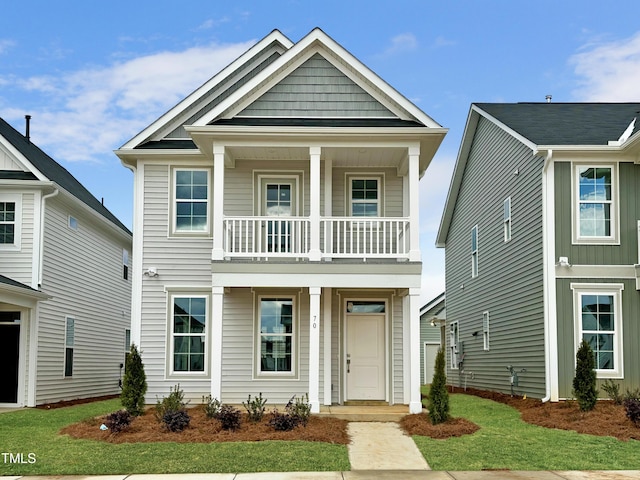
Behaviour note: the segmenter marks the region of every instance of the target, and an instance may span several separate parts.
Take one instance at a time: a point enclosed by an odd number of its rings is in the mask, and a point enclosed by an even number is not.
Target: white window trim
[[[449,346],[451,369],[454,370],[459,370],[459,323],[456,321],[449,323]],[[454,324],[456,327],[455,343],[453,343],[454,337],[453,332],[453,328]]]
[[[76,217],[72,216],[73,215],[68,215],[68,226],[71,230],[78,231],[79,227],[79,223]]]
[[[168,317],[167,325],[168,329],[168,345],[167,350],[169,354],[167,357],[167,370],[172,378],[176,377],[191,378],[195,377],[202,378],[209,377],[210,351],[211,346],[209,330],[211,329],[211,303],[209,295],[190,291],[177,291],[169,294]],[[205,326],[203,335],[205,339],[204,371],[199,372],[197,371],[174,371],[174,324],[174,316],[175,298],[205,298]]]
[[[471,238],[473,239],[475,230],[475,244],[476,248],[471,250],[471,277],[476,278],[479,273],[479,231],[477,223],[471,230]],[[473,241],[472,241],[471,245],[473,245]]]
[[[129,252],[127,249],[123,249],[122,252],[122,262],[123,266],[122,271],[122,278],[125,280],[129,280],[131,269],[129,263]]]
[[[490,321],[489,311],[484,311],[482,315],[483,315],[483,351],[490,351],[490,339],[489,335],[490,327],[489,325]]]
[[[15,205],[14,237],[14,244],[0,244],[0,251],[4,250],[17,251],[21,251],[21,242],[22,212],[22,194],[0,194],[0,202],[14,203]]]
[[[64,329],[64,339],[63,362],[63,378],[72,378],[74,371],[75,361],[73,360],[75,352],[76,325],[75,317],[69,316],[65,316]],[[72,349],[72,356],[71,375],[66,375],[67,364],[66,355],[67,349]],[[73,322],[73,338],[71,343],[67,342],[69,341],[68,335],[69,321]]]
[[[196,167],[171,167],[171,201],[170,212],[171,216],[170,225],[170,236],[177,237],[211,237],[212,219],[212,176],[210,168]],[[177,173],[185,171],[203,171],[207,173],[207,197],[206,202],[200,202],[206,204],[207,215],[205,228],[202,230],[177,230],[177,204],[178,200],[176,195],[177,187]]]
[[[620,245],[619,182],[619,164],[612,162],[572,162],[571,171],[571,200],[572,232],[572,244]],[[579,167],[602,168],[611,168],[612,173],[611,198],[611,226],[611,235],[602,237],[588,237],[580,235],[579,220],[579,207],[580,203],[579,194]]]
[[[385,216],[385,205],[384,201],[385,197],[384,193],[385,187],[385,177],[384,173],[359,173],[347,172],[345,175],[345,216],[365,220],[368,218],[380,218]],[[378,197],[377,201],[378,207],[378,214],[376,217],[354,216],[352,213],[353,195],[352,190],[353,180],[378,180]],[[370,204],[374,202],[366,202]]]
[[[510,196],[504,200],[503,207],[503,214],[504,236],[504,243],[511,241],[512,235],[512,221],[511,200]],[[508,207],[508,216],[504,216],[506,211]]]
[[[583,333],[582,329],[581,308],[581,296],[586,295],[612,295],[614,299],[614,323],[615,327],[614,336],[614,357],[615,369],[596,369],[596,374],[597,378],[605,379],[609,378],[614,379],[624,379],[623,330],[622,297],[622,292],[624,289],[624,284],[612,283],[571,283],[570,286],[573,292],[574,330],[575,334],[574,343],[574,363],[575,361],[575,354],[582,340]]]
[[[299,307],[298,294],[289,292],[260,293],[257,297],[255,309],[254,330],[254,369],[256,378],[273,378],[298,379],[298,347],[299,339],[298,328],[300,316]],[[292,313],[294,317],[292,320],[292,331],[291,335],[292,341],[291,364],[291,372],[263,372],[261,368],[261,334],[260,330],[261,316],[261,301],[268,298],[292,299]]]

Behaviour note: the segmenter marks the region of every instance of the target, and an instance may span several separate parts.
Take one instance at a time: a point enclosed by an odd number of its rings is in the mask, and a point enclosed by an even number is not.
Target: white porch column
[[[211,397],[221,400],[222,357],[223,314],[224,308],[224,287],[218,287],[214,286],[212,289],[211,326],[209,335],[211,339],[210,343],[211,347],[210,357],[211,361],[210,365],[211,371]]]
[[[329,220],[333,216],[332,203],[332,160],[325,157],[324,164],[324,217]],[[325,225],[324,235],[325,239],[324,257],[325,261],[331,261],[332,257],[330,255],[333,247],[332,223],[328,221]]]
[[[413,147],[409,147],[408,151],[409,159],[408,157],[409,205],[410,229],[410,238],[409,261],[421,261],[421,257],[419,241],[419,164],[420,146]]]
[[[324,369],[324,398],[323,405],[332,405],[332,372],[331,368],[332,350],[332,337],[331,333],[332,325],[332,288],[324,288],[323,293],[323,327],[324,343],[323,347]]]
[[[420,298],[421,288],[409,288],[409,312],[405,312],[404,315],[409,315],[409,338],[410,346],[409,350],[410,374],[410,380],[409,384],[410,394],[410,401],[409,405],[410,413],[422,413],[422,406],[420,390]]]
[[[320,337],[319,333],[320,329],[320,301],[321,287],[309,287],[310,302],[309,323],[310,332],[309,339],[309,401],[312,413],[319,413],[320,409],[319,396],[319,371],[320,349],[319,341]]]
[[[310,242],[309,261],[321,261],[320,240],[320,161],[321,147],[313,146],[310,149]]]
[[[213,241],[212,260],[224,260],[223,238],[224,234],[223,224],[224,216],[224,210],[223,206],[224,200],[224,195],[225,147],[222,145],[213,145],[214,160],[213,179],[213,217],[212,221],[213,231]]]

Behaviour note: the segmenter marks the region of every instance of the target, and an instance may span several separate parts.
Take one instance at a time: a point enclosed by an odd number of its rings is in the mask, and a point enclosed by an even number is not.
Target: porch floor
[[[330,417],[343,419],[355,422],[396,422],[402,419],[404,416],[409,415],[409,405],[397,404],[399,405],[377,405],[373,406],[369,405],[358,405],[350,406],[341,405],[321,406],[319,415],[324,415]]]

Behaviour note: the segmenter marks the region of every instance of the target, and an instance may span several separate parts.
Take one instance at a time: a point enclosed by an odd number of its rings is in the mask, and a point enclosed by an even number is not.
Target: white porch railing
[[[224,246],[225,256],[232,257],[302,257],[307,255],[309,250],[309,219],[305,217],[280,217],[225,217],[223,222],[224,234]]]
[[[363,217],[359,218],[349,217],[333,217],[321,219],[324,235],[324,256],[335,258],[408,258],[410,249],[408,232],[410,223],[408,218]]]
[[[409,218],[369,217],[325,217],[320,220],[320,235],[323,239],[322,258],[408,258],[410,249]],[[223,245],[225,257],[265,258],[276,257],[308,258],[310,246],[310,219],[306,217],[225,217],[223,223],[224,235]]]

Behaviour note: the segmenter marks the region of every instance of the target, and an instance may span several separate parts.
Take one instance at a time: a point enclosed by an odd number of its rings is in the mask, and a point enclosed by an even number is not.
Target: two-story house
[[[318,28],[294,44],[276,29],[116,152],[125,166],[135,171],[134,266],[132,339],[142,350],[151,401],[179,383],[187,398],[197,401],[209,394],[223,402],[238,403],[260,392],[272,403],[285,403],[293,396],[308,393],[313,413],[323,405],[365,400],[389,404],[408,404],[412,411],[420,411],[420,267],[418,182],[447,132]]]
[[[0,118],[0,357],[3,361],[0,371],[0,406],[31,406],[65,400],[117,394],[129,338],[131,298],[130,257],[133,234],[65,169],[29,140],[29,118],[25,136]]]
[[[446,276],[448,373],[451,383],[505,392],[513,392],[550,400],[571,398],[577,348],[583,339],[593,348],[598,382],[611,378],[624,389],[640,387],[640,309],[639,278],[640,162],[639,103],[547,103],[479,104],[471,107],[436,243],[445,248]]]

